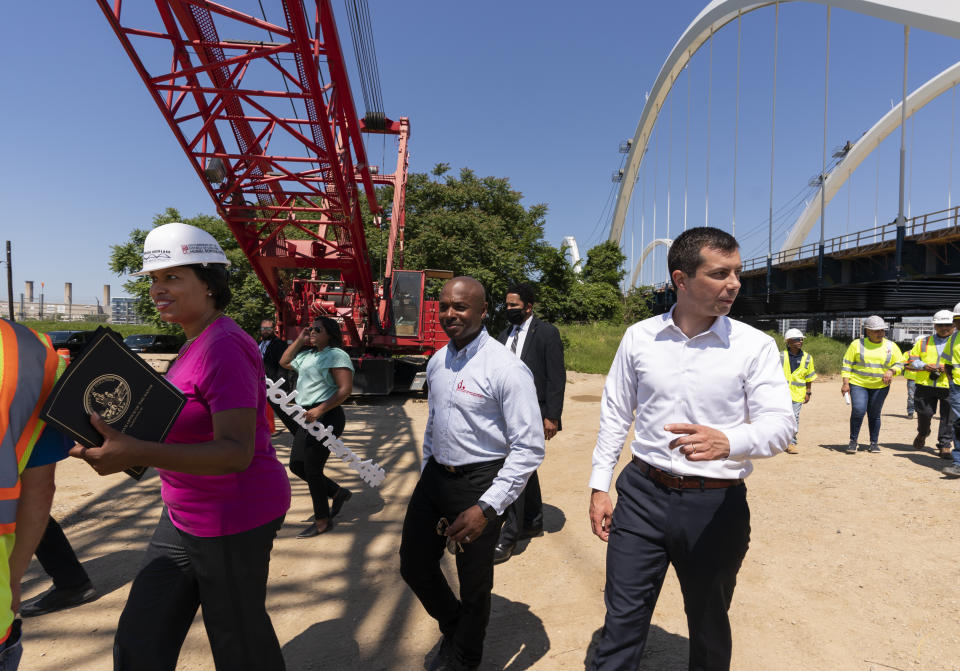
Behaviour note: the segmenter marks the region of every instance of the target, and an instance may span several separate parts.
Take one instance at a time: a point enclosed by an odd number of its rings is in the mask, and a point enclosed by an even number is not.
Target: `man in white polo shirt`
[[[727,317],[740,288],[741,263],[736,239],[717,228],[691,228],[675,239],[668,253],[668,267],[678,300],[671,312],[634,324],[625,333],[606,382],[601,405],[600,429],[594,453],[589,516],[594,534],[608,542],[605,597],[607,613],[592,665],[593,670],[637,669],[656,602],[669,564],[674,566],[683,593],[689,631],[691,669],[729,669],[732,643],[728,614],[738,571],[748,546],[750,529],[744,478],[752,471],[751,458],[771,457],[786,448],[797,426],[775,341],[758,330]],[[635,431],[630,446],[633,458],[617,479],[618,502],[614,510],[608,492],[629,427],[635,420]]]

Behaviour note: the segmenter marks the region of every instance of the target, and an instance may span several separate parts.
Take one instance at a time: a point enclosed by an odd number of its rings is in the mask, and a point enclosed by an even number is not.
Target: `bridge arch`
[[[608,239],[620,245],[627,212],[642,158],[646,150],[651,132],[668,94],[677,78],[693,56],[712,34],[739,16],[775,4],[767,0],[712,0],[689,25],[672,49],[660,71],[642,111],[627,157],[619,189]],[[960,3],[941,0],[781,0],[781,3],[795,1],[826,5],[960,39]]]
[[[824,200],[828,203],[861,163],[877,148],[884,139],[900,126],[902,101],[884,115],[881,119],[853,144],[845,156],[827,176],[824,182]],[[906,117],[910,118],[914,113],[948,90],[960,83],[960,61],[932,78],[912,92],[906,99]],[[781,252],[794,249],[801,246],[821,213],[821,204],[818,190],[817,194],[807,205],[788,234],[781,248]]]
[[[664,246],[668,248],[672,245],[673,240],[664,238],[660,239],[655,239],[646,245],[639,260],[635,266],[631,279],[630,288],[636,287],[637,280],[640,275],[644,261],[649,254],[658,246]]]

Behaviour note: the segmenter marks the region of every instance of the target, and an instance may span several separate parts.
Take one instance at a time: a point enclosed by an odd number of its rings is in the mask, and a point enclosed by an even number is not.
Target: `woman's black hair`
[[[187,266],[194,271],[200,281],[207,285],[215,304],[215,309],[224,310],[231,301],[232,293],[229,284],[229,273],[225,264],[191,264]]]
[[[328,346],[333,347],[342,348],[343,342],[343,338],[341,329],[339,323],[335,320],[329,317],[322,316],[315,319],[312,325],[313,328],[321,328],[327,332],[329,341]]]

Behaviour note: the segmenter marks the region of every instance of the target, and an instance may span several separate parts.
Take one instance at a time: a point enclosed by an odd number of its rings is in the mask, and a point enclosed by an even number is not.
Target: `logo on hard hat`
[[[155,249],[153,250],[145,250],[143,254],[143,261],[145,262],[163,260],[172,258],[170,250],[162,249]]]
[[[96,411],[106,423],[113,423],[120,419],[130,407],[131,397],[131,391],[127,382],[122,378],[113,374],[106,374],[98,377],[88,384],[84,392],[83,399],[84,410],[89,414]]]
[[[193,244],[181,245],[181,252],[184,254],[221,254],[222,252],[221,248],[215,244],[195,243]]]

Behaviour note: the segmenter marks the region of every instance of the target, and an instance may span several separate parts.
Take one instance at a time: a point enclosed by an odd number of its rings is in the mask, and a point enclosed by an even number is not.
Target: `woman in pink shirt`
[[[211,235],[194,227],[174,222],[154,229],[145,240],[143,275],[151,276],[150,294],[163,320],[181,325],[187,339],[166,377],[187,396],[187,402],[163,444],[125,437],[94,415],[90,422],[105,436],[103,447],[86,449],[82,457],[103,475],[137,464],[155,466],[162,481],[161,494],[165,506],[119,622],[114,645],[114,669],[145,671],[174,671],[182,643],[200,606],[217,670],[277,670],[285,668],[280,646],[264,604],[272,543],[290,505],[290,482],[270,442],[263,365],[256,342],[222,312],[230,300],[226,256]]]

